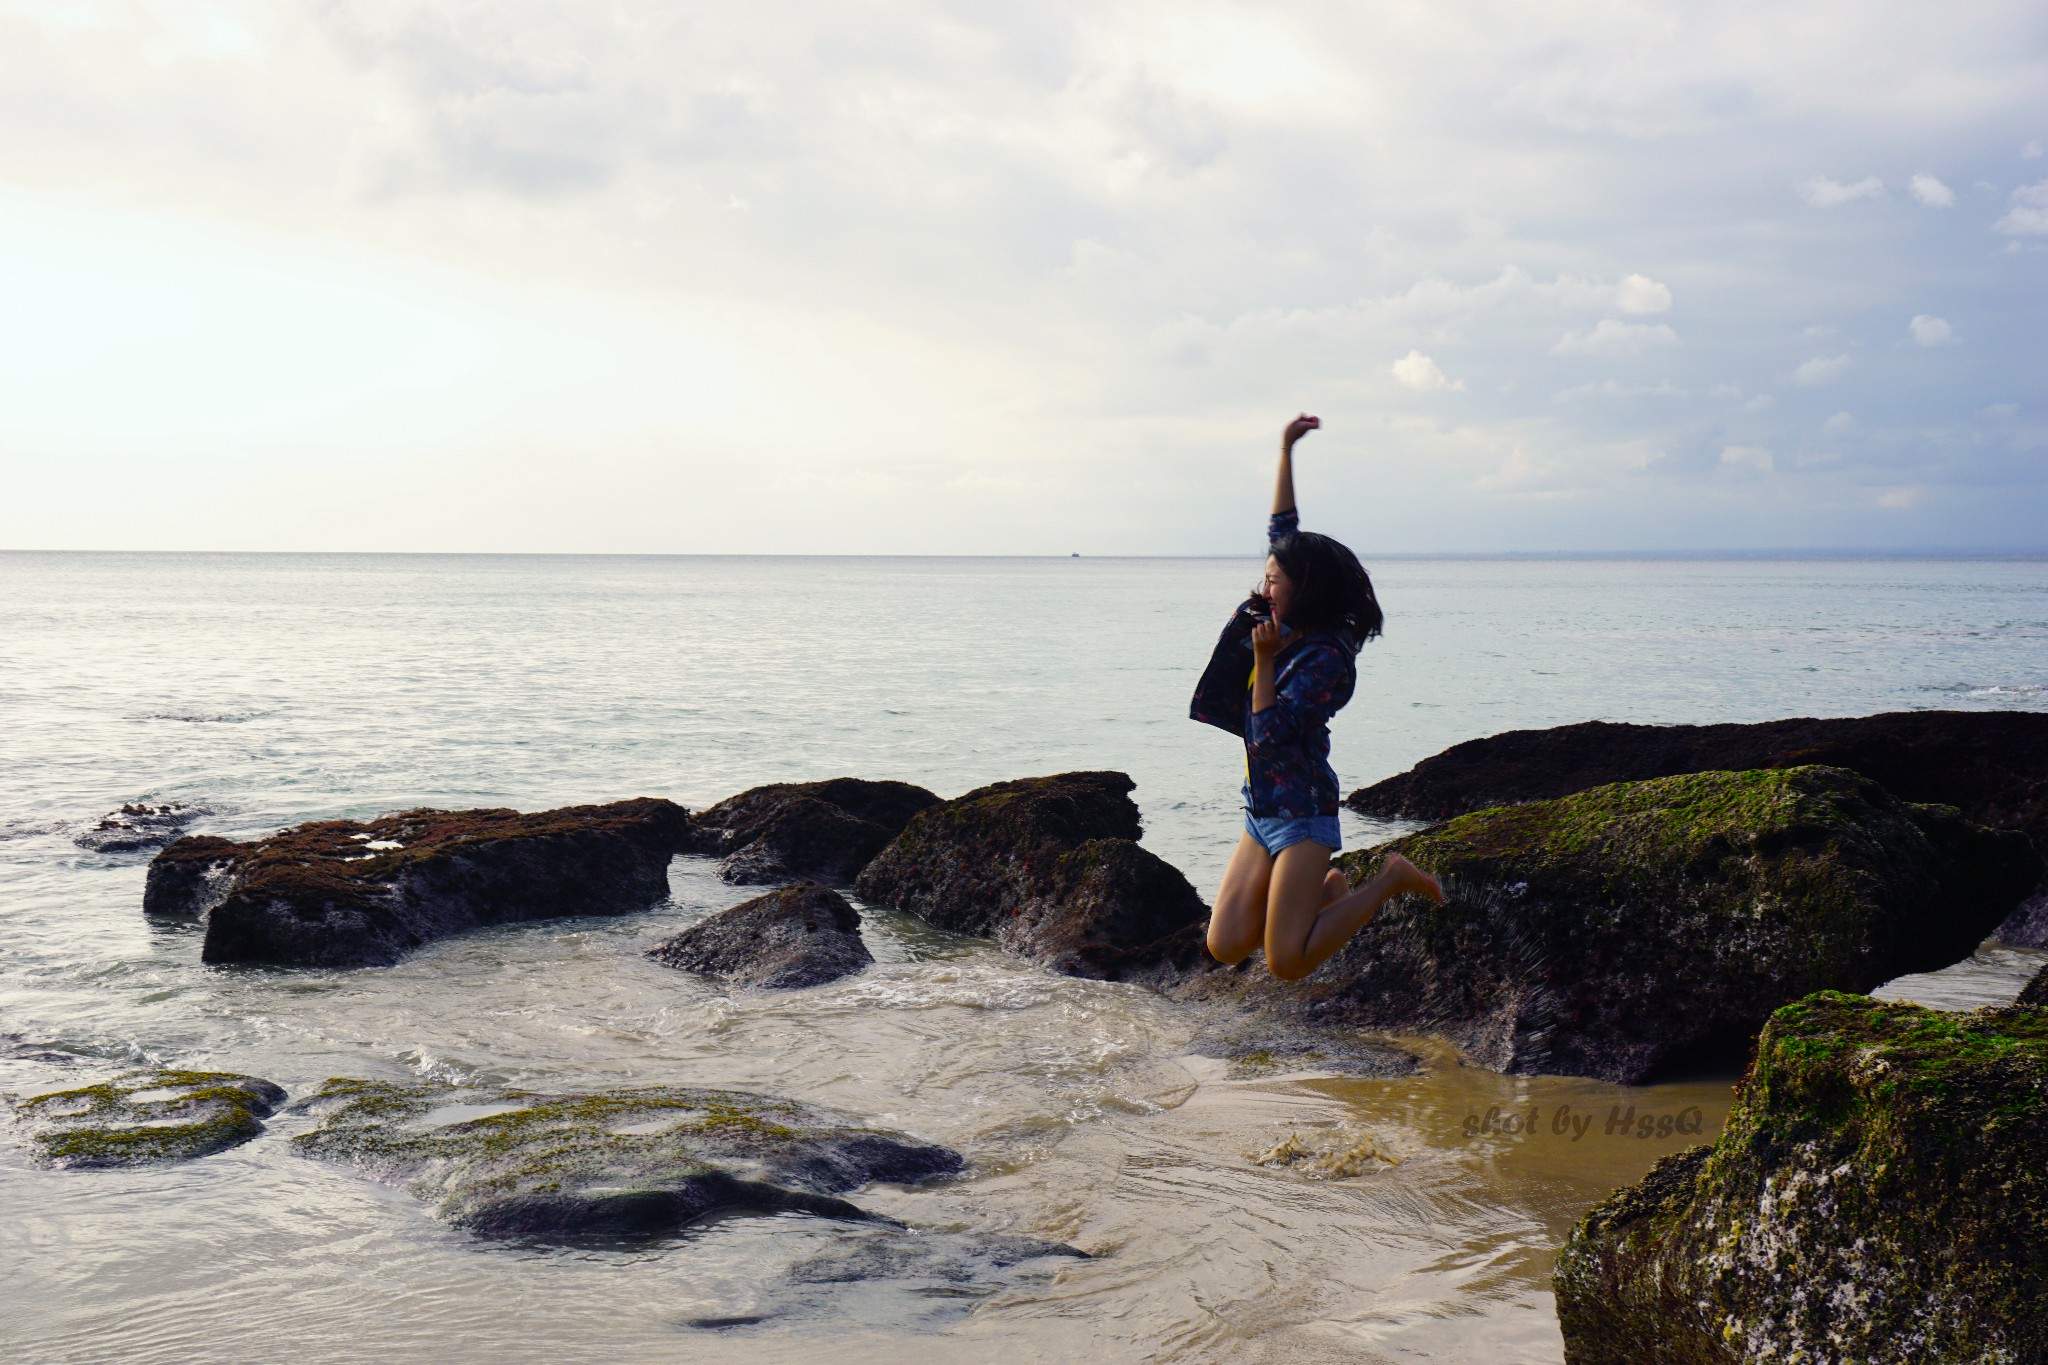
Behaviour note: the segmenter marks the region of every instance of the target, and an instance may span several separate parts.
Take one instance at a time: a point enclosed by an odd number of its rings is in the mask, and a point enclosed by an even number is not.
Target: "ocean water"
[[[679,858],[670,903],[641,916],[524,926],[436,944],[393,969],[316,972],[201,967],[194,933],[146,924],[139,911],[147,855],[92,855],[73,837],[122,802],[181,800],[206,808],[197,830],[245,837],[299,821],[428,805],[542,807],[656,794],[698,807],[757,783],[845,775],[913,780],[949,796],[989,781],[1080,768],[1119,768],[1136,778],[1149,846],[1211,890],[1237,834],[1237,741],[1185,718],[1187,696],[1221,621],[1258,573],[1258,561],[107,555],[0,554],[0,1044],[0,1089],[20,1095],[84,1084],[143,1061],[250,1071],[302,1094],[335,1074],[516,1083],[538,1089],[677,1082],[743,1086],[822,1102],[962,1149],[973,1165],[961,1181],[856,1197],[929,1232],[1016,1232],[1073,1242],[1094,1258],[986,1284],[870,1283],[792,1293],[788,1266],[865,1231],[807,1219],[734,1219],[636,1250],[541,1251],[481,1243],[436,1224],[405,1194],[290,1154],[293,1116],[229,1154],[151,1172],[40,1172],[10,1136],[0,1146],[1,1348],[18,1360],[698,1359],[983,1358],[1561,1360],[1547,1277],[1554,1249],[1584,1209],[1691,1139],[1469,1132],[1489,1110],[1699,1111],[1709,1139],[1727,1112],[1729,1077],[1642,1088],[1485,1074],[1424,1043],[1430,1070],[1398,1081],[1296,1074],[1237,1080],[1185,1048],[1205,1020],[1131,987],[1065,980],[882,911],[867,918],[877,967],[819,991],[737,995],[641,960],[637,949],[745,895]],[[2038,560],[1408,560],[1372,562],[1389,628],[1361,657],[1359,692],[1333,728],[1347,790],[1478,734],[1582,720],[1739,721],[1919,708],[2048,710],[2048,564]],[[1885,991],[1953,1008],[2008,1000],[2045,955],[1987,945],[1970,961]],[[1369,1137],[1402,1162],[1357,1179],[1319,1180],[1248,1159],[1291,1135],[1326,1144]],[[1401,827],[1345,815],[1347,843],[1371,843]]]

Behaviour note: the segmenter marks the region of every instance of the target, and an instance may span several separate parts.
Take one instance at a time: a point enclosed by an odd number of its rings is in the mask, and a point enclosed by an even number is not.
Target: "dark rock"
[[[735,884],[771,884],[809,879],[845,885],[922,810],[940,801],[934,793],[908,783],[843,778],[807,783],[766,785],[734,796],[699,814],[693,822],[693,848],[723,858],[720,876]]]
[[[1738,1065],[1771,1010],[1818,989],[1868,990],[1899,975],[1940,969],[1966,957],[2040,874],[2040,861],[2023,834],[1972,826],[1949,807],[1902,804],[1868,779],[1837,769],[1812,767],[1733,773],[1710,772],[1602,787],[1555,800],[1480,811],[1336,862],[1356,885],[1392,850],[1442,879],[1446,905],[1401,896],[1305,981],[1284,984],[1257,970],[1204,971],[1173,988],[1182,997],[1220,996],[1304,1022],[1446,1035],[1471,1061],[1502,1072],[1583,1075],[1631,1085],[1696,1066]]]
[[[247,1141],[263,1131],[262,1121],[287,1099],[285,1090],[267,1080],[229,1073],[151,1070],[132,1072],[102,1084],[37,1096],[15,1106],[42,1163],[65,1168],[116,1168],[186,1160],[222,1151]]]
[[[864,901],[905,910],[942,929],[993,937],[1001,947],[1071,975],[1116,980],[1158,969],[1162,963],[1189,965],[1199,953],[1208,908],[1181,873],[1135,843],[1142,831],[1129,777],[1115,772],[1083,772],[994,784],[923,811],[860,875],[855,888]]]
[[[815,986],[864,969],[874,961],[859,933],[859,913],[838,893],[813,883],[777,890],[719,912],[652,947],[645,955],[668,966],[718,977],[737,985],[781,989]]]
[[[1392,778],[1351,793],[1345,804],[1364,815],[1437,821],[1491,806],[1553,798],[1594,786],[1702,771],[1825,765],[1861,773],[1905,801],[1952,805],[1977,824],[2024,830],[2048,858],[2048,713],[1926,711],[1837,719],[1798,718],[1763,723],[1659,726],[1595,721],[1547,729],[1514,731],[1459,744]],[[2004,943],[2048,947],[2048,880],[2042,881],[1996,934]]]
[[[297,826],[270,838],[243,843],[203,836],[179,839],[152,861],[143,903],[146,913],[204,919],[203,961],[334,967],[389,965],[425,942],[485,926],[563,916],[616,914],[645,909],[667,897],[669,859],[687,837],[688,813],[667,800],[641,799],[528,814],[502,809],[459,811],[415,810],[366,822],[328,821]]]
[[[1661,1160],[1642,1181],[1593,1208],[1575,1227],[1555,1266],[1554,1287],[1567,1360],[1577,1365],[1634,1365],[1638,1362],[1854,1361],[2048,1361],[2048,1077],[2048,1012],[2020,1009],[1951,1013],[1826,991],[1780,1009],[1769,1021],[1720,1139]]]
[[[2048,1008],[2048,966],[2044,966],[2022,989],[2014,1003],[2020,1006]]]
[[[321,1127],[292,1140],[304,1155],[350,1163],[375,1178],[404,1185],[446,1221],[486,1237],[547,1241],[665,1236],[715,1213],[796,1211],[840,1219],[875,1221],[875,1216],[836,1196],[873,1182],[916,1182],[961,1171],[965,1162],[952,1150],[857,1124],[845,1116],[793,1101],[743,1091],[658,1086],[565,1095],[333,1079],[302,1106],[326,1117]]]
[[[105,853],[129,852],[161,847],[173,840],[206,811],[199,808],[174,802],[160,805],[128,804],[102,818],[93,828],[78,835],[74,842],[90,851]]]

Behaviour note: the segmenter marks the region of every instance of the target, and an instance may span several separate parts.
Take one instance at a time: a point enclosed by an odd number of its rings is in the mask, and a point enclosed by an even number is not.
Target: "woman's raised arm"
[[[1296,441],[1309,432],[1320,428],[1320,418],[1303,413],[1291,421],[1284,429],[1272,512],[1276,515],[1296,511],[1296,504],[1291,464],[1291,453]]]

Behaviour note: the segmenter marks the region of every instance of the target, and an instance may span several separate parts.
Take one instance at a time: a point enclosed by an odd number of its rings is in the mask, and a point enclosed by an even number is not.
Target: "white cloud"
[[[1623,278],[1617,290],[1617,306],[1623,313],[1641,315],[1666,312],[1672,307],[1673,299],[1669,286],[1640,274],[1631,274]]]
[[[1986,405],[1980,409],[1981,413],[1986,416],[2000,419],[2013,417],[2019,410],[2019,405],[2011,402],[1999,402]]]
[[[1856,422],[1852,414],[1846,411],[1838,411],[1823,424],[1823,432],[1830,436],[1841,436],[1856,428]]]
[[[1837,406],[1863,415],[1897,482],[1926,481],[1949,545],[2048,520],[2039,460],[2038,292],[2028,287],[2048,205],[2007,193],[2048,161],[1995,170],[2039,124],[2040,0],[1975,0],[1967,25],[1937,7],[1895,5],[1870,24],[1830,0],[1783,0],[1761,45],[1755,8],[1565,0],[1544,10],[1476,0],[1383,13],[1307,0],[1252,6],[1135,0],[1113,6],[726,0],[496,0],[0,0],[0,488],[0,544],[282,543],[320,515],[318,543],[343,548],[377,520],[322,500],[333,450],[400,451],[417,465],[413,548],[992,550],[1068,549],[1064,510],[1087,479],[1169,489],[1094,542],[1105,549],[1212,552],[1232,545],[1229,478],[1166,479],[1189,458],[1221,471],[1302,403],[1385,448],[1461,547],[1593,545],[1612,535],[1726,544],[1770,532],[1850,541],[1881,520],[1872,497],[1795,468]],[[462,500],[510,432],[533,445],[527,464],[672,449],[674,474],[619,513],[531,474],[490,480],[502,524]],[[1940,384],[1899,382],[1891,372],[1900,280],[1971,331]],[[1572,490],[1581,521],[1497,517],[1465,492],[1514,449],[1532,471],[1512,492]],[[84,310],[33,284],[52,251],[20,226],[27,202],[69,206],[64,279],[122,274]],[[2016,253],[1973,252],[1919,212],[1937,165],[1995,219]],[[268,244],[245,255],[293,287],[265,289],[177,243],[238,234]],[[163,470],[164,505],[115,516],[115,459]],[[1800,360],[1869,356],[1826,389],[1780,388]],[[1771,481],[1731,478],[1715,457],[1727,445],[1780,451]],[[776,523],[748,528],[732,510],[777,478]],[[89,354],[105,363],[61,386],[24,373]],[[1044,494],[973,503],[1020,468]],[[1671,453],[1622,481],[1623,450]],[[123,332],[186,322],[192,341]],[[1421,517],[1392,531],[1419,549]]]
[[[1918,486],[1902,486],[1881,490],[1875,499],[1877,507],[1892,510],[1903,510],[1912,508],[1919,503],[1925,490]]]
[[[2023,159],[2036,159],[2043,155],[2043,144],[2038,140],[2031,140],[2022,147],[2020,154]]]
[[[1884,192],[1882,181],[1873,176],[1850,185],[1826,177],[1821,177],[1798,186],[1800,196],[1812,207],[1831,208],[1860,199],[1880,197]]]
[[[2011,193],[2012,206],[2006,215],[1994,224],[1996,230],[2014,236],[2048,235],[2048,179],[2031,185],[2019,187]]]
[[[1728,467],[1750,469],[1766,473],[1772,472],[1775,467],[1775,459],[1771,450],[1762,447],[1741,445],[1733,445],[1722,448],[1719,458],[1721,464]]]
[[[1392,364],[1390,372],[1398,383],[1407,388],[1418,391],[1463,390],[1463,381],[1451,381],[1432,358],[1412,349],[1407,355]]]
[[[1934,347],[1953,343],[1956,339],[1949,323],[1941,317],[1923,314],[1914,316],[1909,323],[1909,332],[1914,342],[1920,347]]]
[[[1588,331],[1568,333],[1552,347],[1553,354],[1570,354],[1631,355],[1647,349],[1675,344],[1679,338],[1669,325],[1624,322],[1614,319],[1603,319]]]
[[[1946,208],[1953,206],[1955,199],[1954,192],[1943,182],[1932,174],[1923,172],[1911,176],[1908,189],[1916,200],[1929,207]]]
[[[1799,387],[1813,387],[1831,383],[1839,379],[1852,366],[1851,358],[1844,354],[1830,357],[1814,357],[1802,363],[1791,373],[1790,382]]]

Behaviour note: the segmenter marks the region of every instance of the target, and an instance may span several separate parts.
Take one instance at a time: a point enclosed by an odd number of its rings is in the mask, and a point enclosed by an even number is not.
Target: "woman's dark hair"
[[[1296,630],[1333,632],[1344,635],[1355,654],[1365,641],[1381,634],[1384,619],[1368,574],[1351,551],[1342,543],[1321,533],[1297,531],[1277,541],[1270,551],[1294,587],[1286,623]]]

